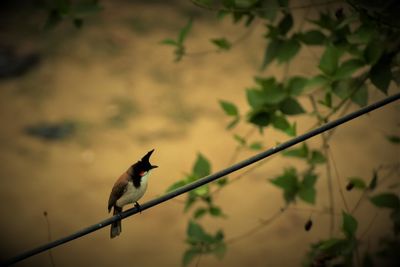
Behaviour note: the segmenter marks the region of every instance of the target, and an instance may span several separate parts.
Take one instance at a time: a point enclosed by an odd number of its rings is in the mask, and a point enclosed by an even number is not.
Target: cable
[[[188,192],[194,189],[211,182],[268,157],[290,147],[300,143],[317,135],[334,128],[367,113],[400,99],[400,93],[398,93],[365,107],[321,126],[304,134],[294,138],[286,142],[258,154],[215,173],[195,181],[192,183],[179,188],[162,196],[149,201],[141,205],[141,211],[143,211],[167,201],[175,197]],[[126,218],[138,213],[140,211],[135,207],[124,212],[114,216],[67,236],[22,253],[1,263],[1,266],[8,266],[45,251],[83,236],[107,226],[118,220]]]

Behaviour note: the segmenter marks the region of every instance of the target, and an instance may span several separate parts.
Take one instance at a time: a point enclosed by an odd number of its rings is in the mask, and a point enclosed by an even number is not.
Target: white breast
[[[128,184],[126,190],[122,196],[116,201],[116,205],[120,207],[122,207],[128,204],[137,202],[144,194],[147,188],[147,187],[149,172],[148,172],[143,176],[141,180],[141,183],[139,189],[134,186],[132,181],[128,182]]]

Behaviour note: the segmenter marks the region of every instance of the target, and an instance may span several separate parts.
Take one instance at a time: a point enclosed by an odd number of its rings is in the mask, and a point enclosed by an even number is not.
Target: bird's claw
[[[140,204],[137,202],[135,202],[134,207],[136,207],[138,210],[140,214],[142,211]]]

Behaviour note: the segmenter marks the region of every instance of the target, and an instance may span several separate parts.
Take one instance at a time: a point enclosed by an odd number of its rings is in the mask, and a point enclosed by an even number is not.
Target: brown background
[[[278,79],[282,77],[282,69],[274,66],[262,73],[258,72],[265,44],[261,37],[265,27],[259,23],[249,37],[228,53],[213,53],[188,57],[178,64],[173,62],[172,48],[158,44],[161,39],[175,36],[191,14],[196,18],[187,42],[189,52],[212,50],[209,39],[224,36],[232,40],[247,32],[243,26],[232,26],[229,19],[219,23],[211,13],[197,9],[188,1],[166,4],[161,1],[144,4],[137,1],[103,1],[104,11],[88,19],[82,30],[76,30],[67,21],[50,32],[43,32],[40,27],[45,15],[31,16],[21,8],[3,9],[1,41],[16,45],[20,51],[40,51],[43,60],[37,68],[20,78],[0,82],[0,215],[1,260],[49,241],[43,211],[48,211],[53,239],[59,238],[106,218],[108,196],[115,179],[130,165],[152,148],[156,149],[152,162],[160,167],[153,172],[147,192],[142,203],[164,193],[167,187],[190,171],[198,151],[210,158],[213,171],[226,167],[235,147],[235,141],[225,129],[227,118],[219,108],[217,99],[225,99],[237,103],[243,114],[247,109],[244,89],[253,86],[253,75],[275,75]],[[180,266],[188,215],[183,213],[183,205],[178,201],[170,201],[123,221],[123,233],[118,239],[110,240],[108,227],[52,250],[56,266]],[[304,232],[303,227],[311,212],[300,210],[314,208],[298,202],[297,209],[289,210],[273,223],[255,234],[232,244],[221,262],[211,256],[201,258],[200,266],[299,266],[309,243],[328,237],[329,215],[322,213],[313,213],[314,226],[311,232]],[[399,104],[395,103],[340,127],[334,135],[331,146],[342,184],[347,176],[358,176],[370,179],[373,167],[400,159],[399,149],[384,140],[384,135],[399,133]],[[300,162],[276,156],[261,168],[222,191],[216,201],[228,215],[227,219],[203,219],[204,226],[212,231],[223,227],[228,239],[237,236],[256,226],[260,219],[267,219],[283,206],[281,192],[266,181],[281,172],[282,168],[293,165],[301,167]],[[61,121],[66,119],[78,122],[78,133],[69,140],[58,142],[45,142],[24,134],[23,127],[43,121]],[[290,73],[310,76],[315,73],[315,56],[321,51],[304,49],[290,68]],[[388,214],[382,212],[364,240],[376,244],[376,238],[389,230]],[[325,169],[320,168],[316,209],[323,210],[328,204]],[[355,215],[360,220],[359,233],[366,229],[376,211],[366,201]],[[255,135],[254,140],[263,141],[267,148],[289,138],[268,128],[264,135]],[[50,266],[48,253],[42,253],[15,266]],[[309,116],[297,116],[299,134],[305,132],[314,122]],[[335,183],[337,222],[343,206]],[[360,193],[346,193],[347,201],[353,206]],[[120,123],[111,121],[121,107],[125,110]],[[371,101],[385,97],[373,88],[370,92]],[[308,142],[311,147],[318,148],[321,140],[317,137]],[[249,127],[241,126],[233,132],[244,136]],[[238,158],[245,158],[255,152],[244,152]],[[302,102],[309,111],[309,102],[305,97]],[[304,10],[299,10],[297,19],[301,19]],[[334,233],[340,236],[338,222]],[[390,92],[396,91],[393,83]]]

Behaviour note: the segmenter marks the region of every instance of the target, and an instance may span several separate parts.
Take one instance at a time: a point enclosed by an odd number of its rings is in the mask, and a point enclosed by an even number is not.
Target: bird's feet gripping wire
[[[137,202],[135,202],[134,205],[134,207],[138,209],[139,213],[143,212],[142,211],[140,204]]]

